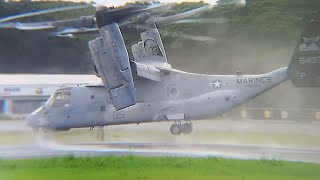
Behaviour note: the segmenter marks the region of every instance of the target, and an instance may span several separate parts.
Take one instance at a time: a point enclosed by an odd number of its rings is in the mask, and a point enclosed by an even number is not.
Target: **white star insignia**
[[[228,84],[225,82],[223,82],[219,80],[214,81],[216,82],[209,83],[209,86],[211,87],[218,88],[222,88],[220,87],[225,86]]]
[[[220,88],[222,84],[221,82],[217,80],[214,84],[213,82],[214,88]]]

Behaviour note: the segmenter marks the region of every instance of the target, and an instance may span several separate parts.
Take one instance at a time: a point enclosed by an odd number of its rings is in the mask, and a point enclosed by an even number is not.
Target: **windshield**
[[[50,106],[64,106],[68,104],[69,104],[71,93],[70,91],[58,91],[54,93],[49,99],[47,103]]]

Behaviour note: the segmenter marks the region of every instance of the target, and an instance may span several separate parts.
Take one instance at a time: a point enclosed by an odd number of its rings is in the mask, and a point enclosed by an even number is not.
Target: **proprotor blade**
[[[78,6],[74,6],[68,7],[56,8],[43,10],[31,12],[26,13],[17,15],[15,15],[3,18],[0,19],[0,23],[1,23],[17,19],[28,17],[34,16],[38,15],[47,14],[58,12],[64,11],[77,9],[81,9],[90,7],[90,5],[82,5]]]

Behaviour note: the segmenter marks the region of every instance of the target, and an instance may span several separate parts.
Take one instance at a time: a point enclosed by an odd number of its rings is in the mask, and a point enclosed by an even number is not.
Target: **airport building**
[[[44,75],[19,74],[15,75],[11,74],[0,74],[0,117],[7,118],[17,118],[22,117],[31,112],[46,102],[46,101],[54,91],[58,88],[62,86],[68,85],[87,84],[97,84],[101,82],[99,78],[94,75]]]

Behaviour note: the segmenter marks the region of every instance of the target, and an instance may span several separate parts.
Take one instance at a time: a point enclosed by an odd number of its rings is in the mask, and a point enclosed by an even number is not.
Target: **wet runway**
[[[74,131],[74,134],[65,135],[59,140],[65,140],[62,142],[53,140],[49,141],[41,138],[27,142],[18,141],[21,136],[14,136],[22,132],[22,136],[32,136],[31,128],[27,127],[24,121],[4,121],[0,122],[0,130],[4,144],[0,144],[0,159],[42,158],[51,157],[58,157],[71,155],[76,157],[83,156],[127,155],[128,154],[146,156],[171,156],[194,157],[221,157],[243,159],[270,159],[290,161],[296,161],[320,163],[320,148],[317,142],[320,137],[320,123],[301,123],[289,121],[231,121],[220,120],[216,121],[201,121],[193,123],[195,131],[193,136],[170,136],[168,130],[170,123],[154,123],[135,125],[111,126],[106,129],[106,138],[108,143],[92,142],[87,136],[86,131]],[[287,146],[282,143],[291,140],[302,143],[298,138],[303,138],[303,142],[309,141],[314,147],[302,144],[298,146]],[[253,136],[257,138],[254,142],[262,142],[252,145],[245,140]],[[11,142],[17,140],[17,143],[7,143],[6,139]],[[276,135],[270,139],[265,140],[268,136]],[[246,134],[241,137],[232,137],[243,134]],[[286,140],[280,141],[281,138]]]
[[[0,146],[0,159],[15,159],[34,158],[55,157],[59,157],[71,155],[76,157],[87,156],[123,155],[158,156],[168,156],[191,157],[221,157],[241,159],[270,159],[290,161],[295,161],[320,163],[320,149],[308,149],[268,147],[249,145],[234,145],[212,144],[189,144],[153,143],[87,143],[64,145],[53,142],[47,142],[40,145],[18,146]]]
[[[277,133],[279,132],[284,133],[295,133],[315,135],[320,136],[320,121],[315,121],[311,122],[307,121],[302,121],[298,122],[287,120],[243,120],[239,121],[233,120],[217,120],[213,120],[193,121],[194,129],[196,131],[222,131],[245,132],[254,132]],[[113,129],[124,129],[127,131],[134,131],[138,132],[152,129],[152,131],[164,131],[168,133],[171,122],[158,122],[156,123],[147,123],[138,125],[132,124],[117,126],[113,126],[107,127]],[[31,128],[27,126],[25,120],[7,120],[5,121],[0,121],[0,132],[32,132]]]

